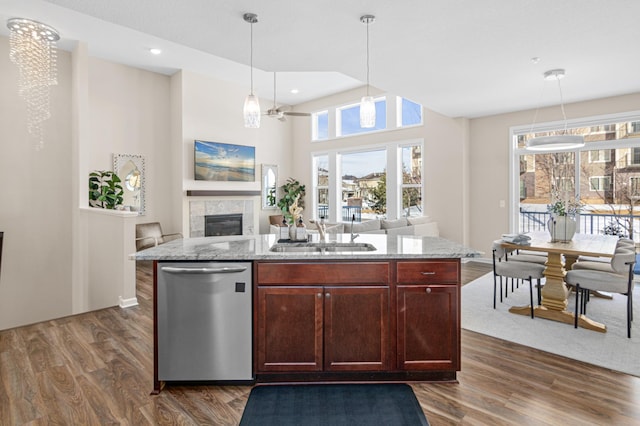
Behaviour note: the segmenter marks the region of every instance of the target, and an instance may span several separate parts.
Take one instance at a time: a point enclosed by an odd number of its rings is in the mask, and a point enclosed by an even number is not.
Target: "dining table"
[[[574,313],[567,310],[569,289],[564,279],[567,270],[582,256],[612,258],[619,238],[611,235],[589,234],[576,233],[570,241],[554,241],[548,232],[537,231],[526,233],[530,238],[527,244],[516,244],[509,242],[501,243],[504,248],[513,250],[537,252],[547,252],[544,275],[545,281],[541,291],[541,305],[534,307],[534,316],[570,324],[574,324]],[[584,328],[601,332],[606,332],[606,326],[589,318],[585,315],[580,315],[578,325]],[[530,315],[530,306],[512,306],[509,311],[516,314]]]

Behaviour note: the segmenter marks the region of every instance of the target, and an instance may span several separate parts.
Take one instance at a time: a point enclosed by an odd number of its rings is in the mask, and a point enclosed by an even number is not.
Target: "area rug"
[[[404,384],[298,384],[296,385],[260,385],[252,389],[239,426],[272,426],[306,425],[356,426],[360,425],[429,426],[411,386]]]
[[[626,296],[614,294],[613,300],[591,297],[586,313],[592,320],[605,324],[607,328],[606,334],[581,328],[575,329],[572,324],[561,323],[540,318],[532,319],[528,316],[509,313],[508,309],[512,306],[529,305],[529,284],[522,285],[500,303],[498,298],[496,309],[492,309],[493,299],[493,274],[489,273],[462,287],[462,328],[563,356],[640,377],[640,320],[640,286],[636,283],[634,293],[634,318],[631,339],[627,339],[626,318]],[[570,293],[568,309],[573,311],[575,306],[575,293]]]

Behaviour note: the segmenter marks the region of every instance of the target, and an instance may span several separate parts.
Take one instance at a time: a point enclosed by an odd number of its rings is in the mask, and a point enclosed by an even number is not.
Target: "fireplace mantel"
[[[261,191],[257,190],[187,190],[187,196],[242,196],[261,196]]]

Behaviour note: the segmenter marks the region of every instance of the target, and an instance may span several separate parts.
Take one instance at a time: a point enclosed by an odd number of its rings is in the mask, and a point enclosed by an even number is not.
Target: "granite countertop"
[[[460,258],[479,257],[481,253],[446,239],[434,237],[425,237],[404,235],[388,237],[382,234],[362,234],[354,242],[372,244],[376,249],[372,251],[273,252],[269,249],[277,243],[277,236],[272,234],[264,235],[189,238],[176,240],[129,255],[132,260],[187,261],[200,260],[204,261],[215,260],[275,260],[298,259],[308,260],[339,259],[356,259],[360,260],[373,259],[438,258]],[[351,240],[349,234],[327,235],[327,243],[347,243]],[[318,237],[314,235],[316,243]]]

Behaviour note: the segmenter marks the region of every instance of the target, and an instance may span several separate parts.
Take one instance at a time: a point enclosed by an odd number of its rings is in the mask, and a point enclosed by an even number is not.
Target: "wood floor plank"
[[[153,373],[152,262],[137,262],[136,273],[138,306],[126,309],[115,307],[12,329],[0,331],[0,425],[57,425],[84,424],[157,425],[238,425],[250,391],[251,386],[170,386],[157,396],[151,396]],[[458,383],[412,383],[414,391],[431,426],[452,425],[635,425],[640,424],[640,379],[477,333],[462,330],[462,371],[458,373]],[[462,265],[463,284],[491,271],[490,264],[469,262]]]

